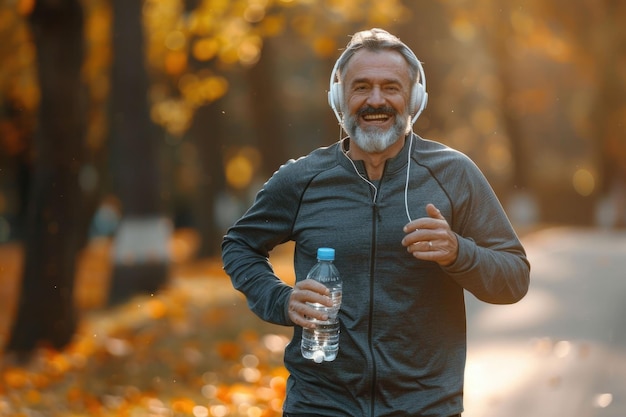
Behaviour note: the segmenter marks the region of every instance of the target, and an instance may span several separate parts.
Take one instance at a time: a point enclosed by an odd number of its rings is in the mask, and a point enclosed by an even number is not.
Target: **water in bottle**
[[[339,347],[339,335],[340,329],[338,315],[342,299],[342,281],[338,271],[333,263],[335,256],[335,250],[331,248],[319,248],[317,254],[318,261],[309,272],[307,276],[308,279],[313,279],[326,285],[330,291],[330,296],[333,302],[333,306],[331,307],[316,303],[310,303],[309,305],[318,310],[323,311],[328,315],[328,320],[324,321],[315,319],[309,319],[316,324],[316,329],[303,328],[301,347],[302,354],[304,358],[311,359],[318,363],[325,361],[332,361],[336,358]]]

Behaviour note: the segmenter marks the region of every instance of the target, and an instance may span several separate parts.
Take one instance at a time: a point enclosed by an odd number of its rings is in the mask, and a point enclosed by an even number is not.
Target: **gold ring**
[[[433,245],[432,246],[432,241],[427,242],[429,243],[429,249],[432,249]]]

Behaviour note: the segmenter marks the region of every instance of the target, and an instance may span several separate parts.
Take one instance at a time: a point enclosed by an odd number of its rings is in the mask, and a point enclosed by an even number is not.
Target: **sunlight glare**
[[[247,382],[250,383],[254,383],[258,382],[261,378],[261,373],[258,369],[249,367],[245,367],[247,368],[243,368],[240,372],[241,377]]]
[[[250,36],[241,43],[238,48],[238,54],[239,60],[243,65],[250,66],[256,64],[260,58],[261,55],[262,41],[260,37]]]
[[[265,347],[274,353],[279,353],[283,352],[285,347],[288,342],[285,336],[278,335],[272,334],[264,336],[263,341]]]
[[[257,406],[253,406],[248,409],[246,413],[248,417],[260,417],[263,415],[263,411],[258,407]]]
[[[192,53],[195,58],[200,61],[208,61],[217,55],[220,48],[218,39],[206,37],[195,41],[192,48]]]
[[[221,405],[213,405],[215,406],[211,406],[210,411],[212,416],[217,417],[224,417],[229,414],[227,406]]]
[[[243,16],[246,21],[252,23],[257,23],[263,20],[265,16],[265,9],[264,5],[258,4],[250,4],[245,10]]]
[[[576,192],[582,196],[586,197],[592,194],[594,190],[595,186],[595,179],[593,174],[589,170],[580,168],[576,171],[573,176],[572,180],[573,186]]]
[[[534,359],[528,349],[518,344],[509,345],[501,343],[477,347],[468,351],[468,359],[465,373],[466,387],[466,410],[472,409],[477,416],[486,414],[486,412],[498,398],[507,398],[514,392],[522,387],[533,377],[535,372]]]
[[[476,30],[475,26],[470,19],[466,16],[457,16],[452,23],[452,31],[453,35],[457,40],[465,42],[469,42],[475,38],[476,34]]]
[[[257,356],[256,356],[252,354],[246,354],[242,359],[242,363],[244,367],[253,368],[257,368],[260,362],[260,361]]]
[[[559,301],[548,292],[539,289],[535,289],[527,294],[525,298],[518,303],[504,306],[487,305],[481,306],[480,310],[474,319],[474,326],[484,331],[498,331],[508,329],[522,329],[531,327],[550,319],[559,309]]]
[[[241,155],[237,155],[228,161],[226,165],[226,179],[228,184],[237,189],[243,189],[251,182],[253,174],[253,168],[251,163],[248,159]]]
[[[564,340],[557,342],[554,347],[554,353],[556,357],[561,358],[566,358],[569,354],[571,351],[572,346],[570,342],[565,340]]]
[[[603,393],[601,394],[597,394],[594,398],[593,403],[594,407],[599,408],[605,408],[609,406],[612,402],[613,400],[613,395],[610,393]]]
[[[169,50],[173,51],[177,51],[183,49],[186,43],[185,35],[180,31],[176,30],[170,32],[165,39],[165,45]]]
[[[209,415],[209,411],[207,407],[197,405],[193,407],[192,412],[193,416],[196,417],[208,417]]]
[[[215,398],[218,390],[216,386],[211,384],[206,384],[208,385],[204,385],[201,389],[201,393],[205,398],[210,399]]]

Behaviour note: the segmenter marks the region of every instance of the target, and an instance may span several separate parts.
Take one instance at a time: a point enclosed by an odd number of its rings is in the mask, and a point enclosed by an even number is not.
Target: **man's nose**
[[[380,87],[375,86],[371,90],[367,101],[370,106],[375,107],[385,104],[385,98],[382,91]]]

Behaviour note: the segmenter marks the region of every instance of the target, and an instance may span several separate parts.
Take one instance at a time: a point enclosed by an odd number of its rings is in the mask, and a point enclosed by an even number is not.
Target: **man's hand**
[[[328,320],[328,315],[315,309],[306,303],[318,303],[329,307],[333,307],[329,289],[323,284],[311,279],[307,279],[296,283],[289,299],[288,314],[290,319],[294,324],[309,328],[315,328],[315,323],[309,320],[314,319],[323,321]]]
[[[456,234],[453,233],[448,223],[439,210],[432,204],[427,204],[426,209],[428,216],[414,220],[407,224],[404,228],[406,235],[401,242],[413,256],[418,259],[436,262],[442,266],[448,266],[455,262],[458,254],[458,242]]]

